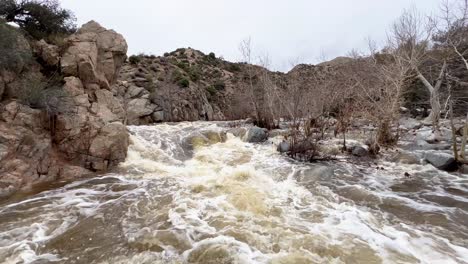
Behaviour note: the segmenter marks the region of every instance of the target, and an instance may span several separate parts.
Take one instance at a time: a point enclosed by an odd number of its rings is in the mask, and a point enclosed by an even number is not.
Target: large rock
[[[126,59],[127,44],[123,36],[112,30],[108,30],[102,27],[97,22],[91,21],[86,24],[74,34],[67,39],[69,46],[61,60],[62,71],[65,75],[79,77],[88,89],[95,89],[96,85],[103,89],[109,89],[111,84],[115,82],[118,74],[118,70]]]
[[[150,100],[142,98],[136,98],[138,99],[133,99],[127,103],[127,114],[128,124],[132,124],[137,125],[139,124],[139,118],[151,115],[156,108],[156,105],[152,104],[151,104]]]
[[[290,151],[290,146],[289,142],[288,142],[284,140],[278,145],[277,150],[277,151],[281,153],[285,153]]]
[[[455,170],[457,167],[457,163],[453,156],[449,154],[441,152],[429,151],[425,153],[424,159],[435,167],[442,170],[446,170],[448,171]]]
[[[21,188],[28,187],[36,183],[56,180],[65,177],[68,172],[66,169],[70,165],[63,162],[60,155],[55,149],[50,132],[44,128],[43,113],[39,110],[30,108],[13,101],[4,106],[1,110],[0,121],[0,197],[9,195]],[[83,168],[79,174],[67,175],[71,178],[78,177],[89,172]]]
[[[34,45],[34,48],[35,54],[43,60],[47,65],[52,66],[56,66],[58,65],[60,60],[59,47],[57,46],[46,43],[44,40],[39,40],[41,41],[37,41]]]
[[[120,162],[124,160],[126,156],[129,143],[129,137],[128,132],[125,126],[118,122],[108,124],[101,129],[97,137],[94,138],[92,142],[90,147],[89,154],[91,157],[91,166],[94,170],[103,171],[107,170],[107,169],[116,165]]]
[[[249,128],[246,134],[243,139],[246,142],[254,143],[258,143],[263,142],[267,140],[268,136],[265,130],[256,126]]]
[[[58,144],[59,150],[63,153],[66,160],[71,161],[83,167],[97,171],[106,171],[125,159],[128,143],[128,133],[123,124],[126,118],[126,113],[121,101],[116,98],[113,92],[108,90],[114,82],[126,57],[127,45],[124,38],[113,30],[108,30],[102,27],[98,23],[91,21],[86,24],[74,34],[67,39],[69,46],[61,60],[62,72],[70,77],[65,78],[65,84],[64,89],[73,99],[72,113],[61,114],[57,118],[54,139]]]

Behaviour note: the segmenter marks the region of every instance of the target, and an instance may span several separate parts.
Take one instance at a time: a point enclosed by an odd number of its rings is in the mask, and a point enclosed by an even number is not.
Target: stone
[[[316,182],[321,180],[326,181],[327,181],[331,180],[334,175],[334,169],[331,167],[320,165],[315,165],[313,166],[312,166],[308,169],[301,171],[294,175],[295,179],[299,182],[303,184],[306,183],[311,183]]]
[[[151,115],[156,107],[156,105],[152,104],[149,100],[140,98],[135,98],[137,99],[133,99],[127,103],[127,115],[128,123],[131,124],[138,124],[138,118],[146,116]]]
[[[46,43],[46,41],[42,40],[36,42],[34,46],[35,52],[48,66],[55,66],[59,64],[60,59],[59,48],[58,46]]]
[[[446,153],[433,151],[429,151],[425,153],[424,158],[425,160],[435,167],[441,170],[445,170],[450,171],[455,170],[457,167],[457,163],[455,159],[452,155]]]
[[[281,153],[285,153],[290,151],[290,146],[289,142],[288,142],[284,140],[278,145],[277,150],[277,151]]]
[[[420,164],[420,163],[423,158],[416,153],[405,151],[400,151],[394,155],[390,158],[390,161],[405,164]]]
[[[245,142],[254,143],[258,143],[263,142],[267,140],[268,136],[265,130],[259,127],[255,126],[253,126],[247,130],[247,132],[243,139]]]
[[[125,93],[125,98],[129,98],[127,99],[139,97],[139,95],[141,95],[145,89],[141,87],[134,86],[130,86],[128,89],[126,95]]]
[[[155,122],[163,122],[165,120],[164,117],[164,111],[157,111],[152,114],[152,120]]]
[[[468,166],[467,164],[463,164],[465,165],[462,165],[460,169],[460,173],[464,174],[468,174]]]
[[[406,130],[410,130],[417,129],[421,128],[423,124],[419,121],[415,119],[411,118],[402,118],[399,120],[400,126],[400,128],[402,128]]]
[[[114,122],[106,125],[100,130],[98,135],[93,140],[90,147],[89,151],[89,155],[92,156],[92,168],[98,171],[106,171],[109,167],[114,166],[121,162],[125,160],[129,143],[129,136],[128,132],[126,128],[123,124],[118,122]]]
[[[246,135],[247,131],[247,129],[240,127],[236,128],[233,128],[228,130],[227,133],[229,133],[237,137],[242,138]]]
[[[114,83],[117,77],[118,73],[117,69],[121,67],[126,58],[127,44],[123,36],[112,30],[108,30],[102,27],[96,21],[90,21],[84,25],[74,34],[67,38],[69,46],[65,52],[61,60],[61,64],[62,72],[68,76],[74,76],[80,78],[85,85],[92,84],[96,84],[103,89],[110,89],[110,85]]]
[[[369,151],[367,147],[361,146],[355,146],[350,149],[352,154],[353,155],[359,157],[364,157],[369,155]]]

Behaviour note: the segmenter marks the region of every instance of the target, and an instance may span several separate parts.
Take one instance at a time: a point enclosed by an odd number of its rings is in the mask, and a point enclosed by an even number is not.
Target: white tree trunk
[[[426,79],[422,73],[417,70],[418,75],[417,76],[428,90],[430,94],[430,98],[431,112],[429,116],[427,117],[426,121],[432,123],[435,132],[439,133],[439,123],[441,110],[440,97],[440,88],[443,82],[443,77],[447,68],[447,64],[444,60],[444,63],[442,67],[437,81],[434,86]]]

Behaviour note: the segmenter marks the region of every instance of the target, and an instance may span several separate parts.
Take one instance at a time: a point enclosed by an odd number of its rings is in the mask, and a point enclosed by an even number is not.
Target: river
[[[0,203],[0,259],[5,263],[221,263],[400,263],[468,263],[468,175],[453,175],[439,171],[428,165],[404,165],[381,161],[374,163],[335,162],[316,164],[299,163],[279,154],[272,143],[250,144],[226,132],[229,128],[227,122],[185,122],[176,124],[163,124],[151,126],[130,126],[132,144],[129,149],[127,159],[118,170],[104,176],[77,181],[8,200]]]

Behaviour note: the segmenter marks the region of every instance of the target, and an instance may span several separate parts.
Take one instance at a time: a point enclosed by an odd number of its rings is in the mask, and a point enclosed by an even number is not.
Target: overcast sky
[[[328,59],[345,55],[353,48],[362,49],[366,46],[366,38],[370,37],[378,41],[384,41],[386,28],[397,18],[404,8],[415,6],[422,11],[429,13],[437,10],[441,0],[288,0],[125,0],[62,0],[62,5],[74,12],[80,25],[90,20],[95,20],[107,28],[111,28],[124,35],[129,45],[129,55],[142,52],[158,55],[183,47],[191,47],[207,53],[212,52],[231,61],[239,61],[241,57],[238,48],[240,42],[250,36],[256,53],[268,53],[272,61],[272,68],[278,70],[288,70],[290,62],[317,63],[324,57]]]

